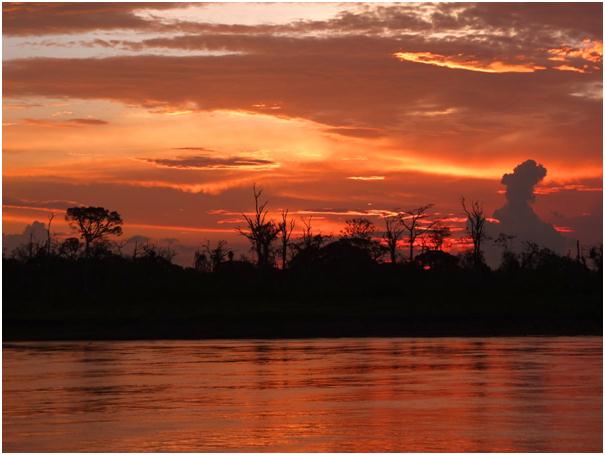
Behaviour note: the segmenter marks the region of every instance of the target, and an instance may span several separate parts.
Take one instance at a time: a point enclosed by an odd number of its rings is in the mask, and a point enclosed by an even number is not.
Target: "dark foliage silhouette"
[[[110,236],[118,236],[122,234],[122,228],[123,220],[117,211],[110,211],[102,207],[73,207],[66,210],[66,220],[74,230],[79,231],[81,237],[84,241],[85,254],[90,255],[91,245],[95,242],[102,242]]]
[[[345,220],[345,226],[341,232],[341,243],[344,244],[349,243],[358,249],[365,250],[371,258],[376,260],[384,254],[384,248],[380,243],[380,242],[374,239],[376,228],[372,222],[366,218],[354,218]]]
[[[451,237],[451,228],[439,221],[437,221],[432,227],[427,235],[428,239],[428,246],[430,250],[441,251],[447,238]]]
[[[243,258],[237,261],[225,241],[204,244],[196,253],[191,268],[173,264],[174,250],[160,247],[143,238],[135,240],[134,252],[128,254],[109,236],[121,233],[122,219],[117,213],[101,208],[90,210],[67,210],[72,220],[82,220],[81,235],[88,247],[75,237],[52,242],[49,218],[48,235],[37,238],[31,232],[29,242],[19,247],[11,257],[4,257],[4,321],[40,321],[48,332],[53,333],[53,321],[77,321],[65,330],[108,324],[110,334],[119,321],[160,321],[170,326],[171,321],[208,321],[240,321],[235,325],[248,333],[276,333],[284,321],[296,321],[312,333],[315,325],[324,326],[331,321],[382,321],[407,327],[415,320],[439,321],[456,326],[460,321],[489,320],[495,328],[503,321],[557,320],[571,325],[575,321],[591,321],[590,330],[599,330],[602,312],[602,245],[588,249],[588,258],[571,258],[532,242],[523,242],[519,253],[511,248],[513,236],[501,235],[495,241],[503,250],[501,266],[493,271],[483,263],[481,251],[486,219],[479,203],[462,204],[473,245],[471,253],[455,256],[442,250],[447,225],[427,215],[428,206],[401,214],[407,225],[391,217],[394,225],[380,233],[369,219],[355,218],[346,221],[340,237],[333,238],[314,232],[311,217],[301,219],[302,229],[297,238],[293,233],[295,225],[284,210],[280,224],[271,220],[260,190],[254,187],[255,212],[253,216],[243,215],[249,229],[240,231],[249,239],[256,256],[254,264]],[[426,236],[422,252],[414,257],[412,248],[406,261],[397,260],[399,247],[410,248],[388,240],[402,238],[411,231],[413,241]],[[281,267],[276,267],[275,258],[281,256]],[[16,325],[26,332],[31,325]],[[471,330],[475,326],[469,322],[464,328]],[[178,325],[171,329],[178,335]]]

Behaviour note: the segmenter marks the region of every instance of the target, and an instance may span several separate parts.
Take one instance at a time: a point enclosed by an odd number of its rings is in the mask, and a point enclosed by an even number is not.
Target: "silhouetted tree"
[[[49,219],[48,223],[47,238],[47,254],[50,256],[52,252],[52,240],[51,225],[53,220],[55,216],[55,213],[51,213],[48,218]]]
[[[502,252],[501,263],[499,269],[501,271],[510,273],[520,269],[520,263],[518,257],[512,249],[512,241],[517,237],[515,236],[504,233],[500,233],[496,239],[494,239],[494,244],[501,248]]]
[[[142,246],[140,256],[138,256],[138,259],[145,262],[166,263],[170,264],[176,255],[176,251],[169,247],[162,247],[152,244],[148,242]],[[101,243],[99,243],[94,246],[104,245]]]
[[[414,261],[414,246],[417,239],[430,231],[435,222],[429,223],[425,223],[422,221],[429,217],[427,212],[434,204],[430,204],[416,208],[404,211],[401,217],[401,221],[407,233],[409,248],[409,260]]]
[[[68,259],[73,260],[78,257],[81,246],[80,240],[74,237],[70,237],[62,241],[59,246],[59,255]]]
[[[345,220],[345,226],[341,233],[343,238],[357,240],[366,241],[370,240],[375,231],[375,227],[369,219],[365,218],[353,218]]]
[[[593,263],[599,274],[602,272],[603,258],[602,259],[603,249],[602,244],[600,245],[591,247],[589,251],[589,257]]]
[[[325,236],[320,233],[316,234],[313,232],[312,221],[312,215],[307,218],[301,217],[302,229],[302,234],[299,240],[292,243],[293,254],[290,262],[290,266],[299,269],[303,269],[316,262],[319,258],[319,254],[322,247],[329,237]]]
[[[207,263],[204,271],[210,271],[214,272],[218,271],[221,265],[226,259],[230,252],[226,249],[227,242],[221,239],[213,249],[210,242],[209,239],[203,247],[203,252],[201,256],[207,259]],[[200,254],[199,251],[196,251],[196,255]]]
[[[383,236],[387,244],[387,247],[391,263],[394,264],[397,262],[397,251],[398,243],[405,232],[405,228],[402,223],[399,215],[384,216],[385,227],[385,231]]]
[[[295,227],[295,220],[293,219],[288,220],[288,211],[287,209],[281,212],[281,221],[278,225],[278,229],[281,246],[281,250],[280,252],[282,260],[282,269],[285,270],[287,265],[287,259],[290,240],[291,235]]]
[[[12,257],[21,262],[26,262],[40,256],[44,255],[46,252],[46,245],[40,242],[34,240],[33,233],[30,233],[29,240],[27,243],[18,246],[12,253]]]
[[[345,221],[345,226],[341,233],[341,240],[349,242],[351,245],[364,250],[369,254],[372,259],[376,260],[383,255],[384,249],[380,243],[372,238],[376,229],[373,223],[368,218],[353,218]]]
[[[251,217],[245,214],[242,215],[248,226],[248,230],[237,228],[238,232],[250,241],[252,248],[255,252],[257,257],[257,265],[260,269],[270,266],[271,248],[272,243],[278,235],[278,228],[274,222],[266,219],[268,214],[266,207],[268,202],[261,203],[262,189],[258,189],[254,184],[253,189],[255,204],[255,214]]]
[[[194,269],[200,272],[210,272],[210,263],[206,254],[199,250],[194,251]]]
[[[89,257],[91,245],[95,242],[103,241],[109,236],[113,235],[118,236],[122,234],[122,227],[123,221],[120,215],[117,211],[110,211],[102,207],[73,207],[67,209],[66,216],[66,220],[73,229],[79,231],[81,237],[85,243],[85,254]]]
[[[586,266],[586,258],[584,257],[583,250],[580,245],[580,241],[576,239],[576,261]]]
[[[488,238],[485,231],[486,219],[482,205],[477,201],[473,201],[468,209],[464,196],[461,199],[461,204],[466,215],[467,219],[467,234],[471,237],[473,245],[472,256],[475,267],[477,267],[483,263],[482,246],[482,241]]]
[[[435,251],[441,251],[443,247],[444,243],[447,238],[451,237],[451,231],[449,227],[445,225],[440,221],[437,221],[432,227],[429,232],[427,237],[428,237],[430,248]]]
[[[320,233],[314,235],[312,224],[312,215],[307,218],[300,218],[303,225],[302,234],[300,241],[294,245],[296,250],[299,252],[306,250],[317,250],[328,240],[329,236],[325,236]]]
[[[512,241],[517,237],[514,235],[510,235],[505,233],[501,233],[493,240],[496,245],[500,247],[503,251],[507,251],[511,250],[512,246]]]

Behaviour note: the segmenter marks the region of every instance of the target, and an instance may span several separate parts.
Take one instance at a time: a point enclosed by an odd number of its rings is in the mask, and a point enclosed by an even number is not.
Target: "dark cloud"
[[[125,240],[125,244],[127,245],[134,244],[145,244],[151,241],[151,238],[146,236],[140,235],[133,235]]]
[[[20,246],[28,244],[30,241],[36,243],[40,244],[47,241],[48,235],[48,231],[45,224],[41,222],[35,221],[33,223],[26,226],[21,234],[3,234],[2,239],[2,243],[3,253],[9,256],[14,252],[14,250]]]
[[[380,129],[374,128],[330,128],[325,130],[326,132],[336,134],[353,137],[366,138],[373,138],[382,136],[386,133]]]
[[[546,168],[540,164],[538,164],[533,160],[528,160],[523,163],[515,167],[513,173],[504,174],[500,182],[506,186],[506,196],[508,204],[514,206],[525,206],[534,200],[534,187],[543,180],[547,173]]]
[[[66,120],[67,122],[86,125],[104,125],[108,124],[108,122],[103,120],[90,118],[72,118],[74,119],[70,119]]]
[[[528,160],[515,167],[513,173],[503,175],[501,183],[506,186],[506,204],[494,212],[494,216],[500,223],[495,229],[501,232],[516,236],[517,243],[526,242],[533,242],[552,249],[558,252],[563,252],[565,245],[565,240],[555,229],[555,228],[538,217],[531,205],[535,198],[534,191],[535,186],[544,179],[547,173],[546,168],[532,160]]]
[[[175,158],[144,158],[145,161],[161,166],[174,168],[185,169],[247,169],[262,168],[277,165],[273,161],[248,157],[236,156],[227,158],[198,155],[196,156],[183,156]]]
[[[22,120],[23,124],[27,125],[47,127],[63,128],[64,127],[90,126],[94,126],[107,125],[108,122],[100,119],[88,118],[76,118],[60,120],[40,119],[28,118]]]
[[[54,210],[61,211],[71,207],[81,205],[81,204],[73,200],[64,200],[60,199],[50,200],[36,200],[26,199],[8,196],[5,195],[2,202],[3,206],[9,206],[38,209],[44,209],[50,211]]]
[[[555,30],[583,38],[588,34],[598,38],[602,32],[602,5],[598,3],[478,3],[435,4],[399,3],[390,5],[378,4],[356,4],[356,8],[339,13],[334,18],[322,21],[300,20],[287,24],[264,24],[256,25],[196,23],[184,21],[174,21],[169,24],[172,29],[189,33],[211,32],[232,33],[246,33],[257,31],[268,33],[327,31],[344,33],[375,34],[383,33],[387,30],[402,32],[408,31],[419,32],[433,31],[442,32],[471,28],[499,32],[514,30],[520,33],[531,31],[538,33]],[[71,33],[78,31],[124,28],[140,29],[162,28],[163,24],[153,18],[143,19],[132,13],[142,9],[170,9],[188,6],[183,3],[126,3],[119,3],[24,4],[14,3],[5,3],[3,9],[6,18],[5,33],[24,35],[28,34]]]
[[[157,10],[178,7],[177,3],[137,3],[133,2],[85,3],[14,3],[8,2],[2,4],[3,24],[3,34],[11,36],[62,34],[78,33],[96,30],[128,29],[132,30],[151,29],[155,28],[154,22],[146,20],[135,15],[135,11],[143,9],[153,9]]]

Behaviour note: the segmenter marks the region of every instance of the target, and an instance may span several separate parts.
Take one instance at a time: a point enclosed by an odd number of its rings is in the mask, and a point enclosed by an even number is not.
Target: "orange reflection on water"
[[[198,341],[33,343],[5,343],[3,350],[3,438],[5,451],[305,451],[379,451],[383,452],[452,451],[602,451],[602,339],[598,337],[545,337],[537,338],[444,338],[239,341]]]

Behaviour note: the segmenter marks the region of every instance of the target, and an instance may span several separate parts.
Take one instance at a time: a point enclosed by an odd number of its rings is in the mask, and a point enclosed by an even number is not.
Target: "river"
[[[336,452],[365,451],[396,452],[467,451],[602,451],[602,337],[513,337],[509,338],[396,338],[280,340],[91,342],[25,342],[3,343],[3,451],[163,451]]]

